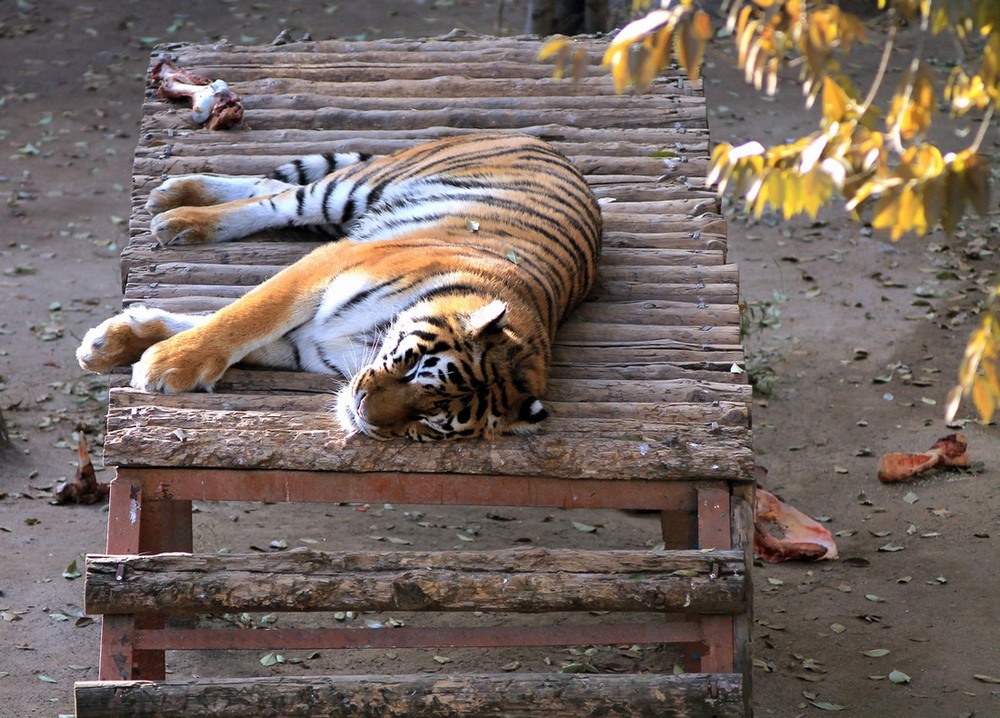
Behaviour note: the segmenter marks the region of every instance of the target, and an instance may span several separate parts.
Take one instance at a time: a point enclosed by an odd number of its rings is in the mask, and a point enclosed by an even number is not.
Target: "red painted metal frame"
[[[644,623],[600,624],[575,624],[551,626],[431,627],[413,627],[389,629],[286,629],[262,630],[189,629],[137,630],[133,636],[134,646],[140,650],[260,650],[278,648],[305,650],[310,649],[366,649],[578,645],[582,642],[597,644],[695,643],[703,639],[695,623],[670,623],[649,621]]]
[[[107,549],[108,554],[138,554],[171,551],[192,552],[191,501],[322,502],[362,501],[419,504],[638,509],[660,510],[663,516],[664,538],[670,548],[730,548],[730,488],[726,482],[699,482],[557,479],[545,477],[492,477],[446,474],[344,474],[327,472],[212,469],[121,468],[112,484]],[[680,643],[688,647],[686,665],[692,671],[733,672],[734,663],[732,616],[669,617],[662,622],[535,627],[505,626],[488,628],[446,627],[381,630],[359,629],[286,629],[267,631],[165,628],[163,616],[104,615],[99,670],[100,680],[162,680],[165,675],[165,650],[288,648],[420,647],[578,644],[584,634],[588,643]]]

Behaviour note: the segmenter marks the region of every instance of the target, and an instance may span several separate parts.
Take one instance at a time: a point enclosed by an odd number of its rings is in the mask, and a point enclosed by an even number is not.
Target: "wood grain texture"
[[[322,552],[300,549],[278,554],[115,556],[87,556],[86,609],[89,614],[186,614],[255,611],[457,611],[542,612],[572,611],[683,612],[693,614],[735,614],[746,610],[743,552],[733,551],[698,554],[683,552],[554,550],[534,548],[492,551],[408,551]]]
[[[136,681],[79,682],[75,689],[77,718],[157,718],[165,716],[185,716],[189,718],[244,718],[255,715],[277,718],[354,718],[360,716],[423,718],[575,718],[582,716],[647,716],[651,718],[736,718],[743,716],[742,679],[738,674],[634,675],[570,675],[481,674],[448,676],[407,675],[397,676],[371,675],[261,678],[249,679],[195,679],[183,682],[155,683]]]

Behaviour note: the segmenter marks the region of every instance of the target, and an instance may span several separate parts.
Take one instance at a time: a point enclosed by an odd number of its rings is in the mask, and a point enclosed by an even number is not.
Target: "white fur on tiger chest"
[[[438,286],[445,286],[455,278],[450,274],[414,283],[396,281],[384,283],[361,272],[348,272],[333,279],[324,291],[312,318],[286,335],[286,340],[295,345],[301,368],[308,371],[327,373],[335,370],[348,378],[373,361],[375,352],[382,342],[383,336],[403,309],[413,304],[414,299]]]

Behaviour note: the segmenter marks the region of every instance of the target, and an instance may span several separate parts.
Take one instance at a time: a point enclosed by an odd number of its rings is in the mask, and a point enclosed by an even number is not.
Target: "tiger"
[[[87,332],[76,354],[82,369],[100,373],[132,364],[131,387],[149,392],[211,391],[226,369],[237,363],[279,369],[338,374],[345,379],[331,406],[337,424],[349,435],[360,433],[374,439],[405,437],[419,441],[496,436],[530,431],[550,413],[543,404],[556,329],[593,286],[603,233],[600,206],[580,171],[552,146],[540,139],[511,133],[476,133],[431,141],[383,156],[341,151],[310,155],[280,166],[268,178],[196,174],[167,178],[148,198],[152,234],[163,245],[194,245],[235,240],[266,229],[309,227],[330,239],[223,308],[210,314],[184,314],[136,304]]]

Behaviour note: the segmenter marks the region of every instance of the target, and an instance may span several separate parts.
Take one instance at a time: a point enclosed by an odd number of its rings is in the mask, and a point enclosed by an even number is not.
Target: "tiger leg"
[[[227,306],[210,315],[196,325],[149,346],[133,367],[132,386],[139,389],[172,393],[211,388],[228,367],[244,359],[258,363],[279,362],[281,356],[294,359],[294,350],[282,343],[285,335],[313,318],[326,287],[339,272],[358,261],[349,242],[323,245]]]
[[[318,181],[336,170],[371,159],[371,155],[356,152],[307,155],[277,167],[268,177],[243,177],[209,174],[184,175],[168,179],[151,192],[145,207],[153,215],[181,206],[208,206],[238,200],[272,195],[288,189]]]
[[[149,347],[182,332],[200,325],[209,319],[209,315],[197,315],[183,314],[138,305],[134,305],[90,330],[86,333],[76,353],[78,362],[84,370],[105,374],[119,366],[128,366],[138,361]],[[294,347],[286,340],[281,338],[250,353],[242,360],[248,363],[276,368],[299,369]]]
[[[227,176],[207,174],[185,175],[169,179],[151,192],[145,208],[155,216],[151,228],[163,244],[178,243],[201,243],[239,238],[263,229],[294,225],[340,225],[331,206],[316,216],[296,221],[296,215],[301,213],[302,195],[296,193],[296,213],[289,217],[285,215],[292,209],[287,204],[271,201],[274,196],[319,184],[325,188],[339,182],[331,175],[339,170],[371,159],[371,155],[354,152],[309,155],[277,167],[268,178]],[[215,208],[215,206],[260,199],[262,204],[251,203],[235,217],[229,216],[237,206]],[[248,215],[252,208],[262,208],[255,218]],[[231,226],[215,226],[226,217]],[[322,202],[329,203],[329,196],[323,196]]]

